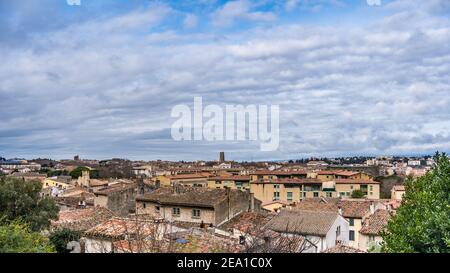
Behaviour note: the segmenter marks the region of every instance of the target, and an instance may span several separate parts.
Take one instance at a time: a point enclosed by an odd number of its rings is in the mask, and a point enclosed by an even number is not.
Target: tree
[[[67,249],[67,244],[72,241],[79,241],[81,236],[82,235],[78,232],[67,228],[63,228],[55,231],[51,233],[49,237],[50,241],[53,245],[58,253],[66,253],[70,252]]]
[[[352,198],[359,199],[364,198],[365,194],[360,190],[353,190],[351,196]]]
[[[49,243],[48,239],[43,236],[37,232],[31,231],[28,225],[20,221],[6,222],[3,220],[0,226],[0,253],[50,253],[54,252],[53,246]]]
[[[85,171],[90,171],[90,169],[86,167],[79,167],[75,168],[72,172],[71,170],[70,175],[73,179],[76,179],[80,177],[81,175],[82,177],[82,172]]]
[[[415,180],[410,178],[406,181],[406,191],[403,197],[401,205],[394,216],[388,224],[387,231],[382,234],[384,242],[382,246],[382,252],[389,252],[412,253],[450,253],[450,166],[449,161],[446,155],[437,153],[435,159],[437,164],[433,169],[423,176]]]
[[[50,219],[57,219],[58,215],[59,209],[53,200],[46,198],[41,198],[40,194],[42,187],[41,183],[38,181],[24,181],[19,179],[6,177],[8,178],[0,178],[0,217],[2,217],[6,220],[11,220],[21,219],[28,224],[32,231],[38,231],[50,225]]]

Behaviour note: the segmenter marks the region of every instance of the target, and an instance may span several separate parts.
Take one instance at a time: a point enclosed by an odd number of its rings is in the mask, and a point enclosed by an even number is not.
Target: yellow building
[[[60,182],[55,179],[49,178],[45,179],[42,182],[43,189],[56,187],[57,188],[62,189],[66,189],[71,186],[70,185],[66,183]]]
[[[351,197],[353,191],[358,190],[362,191],[364,193],[364,197],[368,199],[380,199],[380,183],[376,181],[371,180],[351,179],[336,179],[333,181],[335,184],[335,192],[337,192],[337,195],[341,197]]]
[[[329,181],[337,179],[350,179],[369,180],[373,180],[373,178],[371,175],[361,172],[350,171],[344,170],[325,170],[323,171],[319,171],[316,176],[319,180],[324,181]]]
[[[251,181],[266,180],[274,179],[293,178],[299,178],[299,179],[308,177],[308,173],[305,171],[274,171],[264,170],[260,170],[254,172],[250,174],[251,178]]]
[[[236,176],[217,176],[208,178],[208,187],[213,188],[222,189],[226,187],[233,189],[246,190],[250,189],[250,176],[238,176],[234,175]]]
[[[289,204],[297,203],[298,202],[305,198],[322,197],[334,197],[332,192],[327,192],[322,190],[322,181],[315,179],[294,179],[286,178],[284,179],[266,180],[252,181],[250,184],[251,191],[255,196],[255,197],[264,203],[268,203],[274,201],[283,201]]]
[[[162,176],[158,176],[156,180],[160,182],[160,185],[165,186],[172,186],[175,184],[181,184],[186,186],[207,187],[208,185],[208,179],[207,181],[208,176],[203,174],[180,174],[182,175]]]

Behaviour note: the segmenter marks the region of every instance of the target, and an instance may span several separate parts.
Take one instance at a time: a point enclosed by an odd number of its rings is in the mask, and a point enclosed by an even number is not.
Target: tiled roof
[[[250,182],[253,184],[299,184],[322,184],[322,182],[320,180],[312,178],[281,178],[283,179],[263,180],[263,179]]]
[[[336,184],[380,184],[380,182],[370,180],[354,179],[336,179],[334,180]]]
[[[121,218],[115,217],[94,227],[85,232],[86,236],[94,237],[109,238],[123,238],[126,236],[138,237],[143,239],[144,238],[154,235],[156,229],[156,225],[154,221],[148,220],[125,218]]]
[[[342,210],[342,216],[348,218],[363,218],[370,210],[370,205],[373,201],[375,206],[378,202],[373,200],[355,199],[344,199],[340,200],[337,198],[307,198],[296,204],[296,208],[307,210],[320,211],[329,211],[338,212],[340,207]]]
[[[363,222],[362,229],[361,227],[360,232],[361,234],[372,235],[380,235],[382,231],[386,228],[389,220],[391,216],[389,212],[385,210],[380,209],[375,211],[372,215],[368,216]]]
[[[283,210],[277,215],[267,224],[267,228],[277,232],[286,233],[293,233],[302,235],[306,235],[325,236],[328,232],[337,218],[339,216],[337,212],[323,211],[312,211],[306,210],[295,209],[291,210]]]
[[[221,181],[250,181],[250,176],[215,176],[217,177],[212,177],[208,178],[208,180]]]
[[[172,179],[170,180],[187,179],[194,179],[203,178],[207,178],[207,176],[202,174],[180,174],[182,175],[177,175],[169,176],[168,178]]]
[[[307,174],[307,171],[279,171],[261,170],[257,170],[250,174],[253,175],[292,175]]]
[[[363,251],[358,249],[340,244],[337,244],[337,245],[331,248],[329,248],[322,252],[323,253],[367,253]]]
[[[218,227],[223,230],[227,231],[231,229],[235,229],[240,231],[246,233],[256,236],[261,230],[275,215],[252,212],[243,212],[230,220]]]
[[[359,174],[359,172],[349,171],[343,170],[341,171],[335,171],[336,176],[337,175],[344,176],[351,176]]]
[[[98,207],[96,208],[79,209],[73,210],[61,211],[59,214],[59,219],[56,221],[51,222],[53,228],[67,228],[72,230],[81,231],[85,231],[99,224],[112,218],[114,213],[105,208]]]
[[[118,184],[112,185],[107,187],[96,190],[93,192],[97,195],[104,195],[106,196],[116,192],[126,191],[132,189],[134,189],[138,186],[135,184],[120,183]]]
[[[141,195],[136,198],[137,201],[143,201],[152,202],[169,205],[191,206],[200,207],[214,208],[215,205],[223,201],[227,198],[227,190],[223,189],[216,189],[201,187],[179,187],[179,192],[178,194],[174,188],[160,188],[152,192]],[[244,194],[241,190],[229,190],[237,194]]]

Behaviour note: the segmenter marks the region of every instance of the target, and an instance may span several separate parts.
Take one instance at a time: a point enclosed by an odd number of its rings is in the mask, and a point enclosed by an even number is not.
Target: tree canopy
[[[415,179],[409,178],[406,182],[406,191],[403,197],[401,205],[392,219],[388,224],[387,230],[383,235],[383,241],[382,250],[385,252],[408,253],[450,253],[450,166],[449,161],[446,155],[437,153],[435,158],[436,166],[430,171],[422,177]]]
[[[0,179],[0,217],[6,220],[12,220],[20,219],[29,225],[30,229],[34,231],[38,231],[50,225],[50,219],[57,219],[59,210],[54,201],[48,198],[42,198],[40,192],[41,194],[42,184],[38,181],[25,181],[15,178],[4,177]]]
[[[79,241],[81,235],[79,232],[71,230],[71,229],[64,228],[62,229],[57,230],[50,234],[49,238],[51,243],[55,246],[56,251],[59,253],[66,253],[70,252],[67,249],[67,244],[72,241]]]
[[[364,197],[365,195],[363,191],[359,190],[353,190],[351,194],[351,197],[357,199],[365,198]]]
[[[0,226],[0,253],[50,253],[55,252],[54,248],[47,238],[43,236],[37,232],[31,231],[27,224],[17,220],[10,222],[3,220]]]

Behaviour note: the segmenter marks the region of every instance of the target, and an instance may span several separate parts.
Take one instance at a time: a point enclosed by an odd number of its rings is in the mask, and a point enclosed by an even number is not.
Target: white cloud
[[[276,15],[272,12],[252,11],[252,5],[250,1],[244,0],[234,0],[226,3],[212,14],[212,22],[214,26],[222,27],[226,27],[232,25],[235,20],[261,21],[273,21],[276,19]]]
[[[442,45],[450,44],[450,22],[430,9],[421,10],[420,17],[411,16],[416,10],[405,7],[399,10],[384,7],[394,13],[368,27],[315,27],[293,24],[229,34],[226,39],[217,41],[211,33],[183,35],[174,31],[150,32],[138,40],[130,28],[146,30],[164,19],[146,10],[137,19],[126,19],[134,13],[117,18],[90,21],[35,38],[27,47],[0,49],[2,64],[0,68],[0,150],[7,155],[64,157],[79,153],[89,157],[127,156],[140,158],[195,159],[210,155],[214,159],[218,150],[226,150],[235,159],[284,158],[313,155],[372,154],[425,152],[450,149],[450,133],[447,126],[450,115],[450,78],[450,50]],[[205,104],[279,104],[281,111],[281,144],[279,153],[259,153],[259,145],[252,143],[178,143],[170,140],[170,107],[180,103],[192,103],[194,95],[201,95]],[[392,18],[402,15],[403,24],[393,24]]]
[[[184,19],[183,24],[186,29],[191,29],[196,27],[198,23],[198,19],[196,15],[192,14],[187,14]]]

